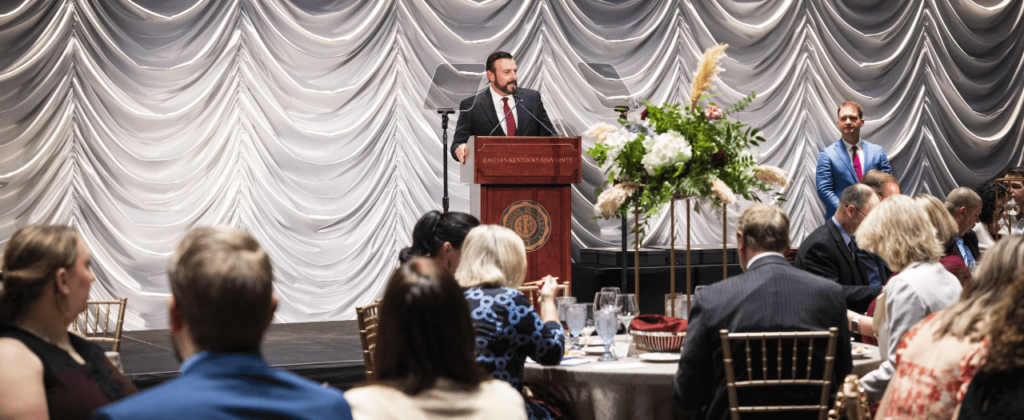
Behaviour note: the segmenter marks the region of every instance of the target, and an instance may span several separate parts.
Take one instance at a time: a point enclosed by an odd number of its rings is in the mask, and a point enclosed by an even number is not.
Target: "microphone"
[[[557,134],[551,127],[546,125],[527,109],[529,108],[524,106],[524,110],[536,121],[545,128],[549,130],[549,132],[553,136]],[[517,107],[520,103],[520,100],[518,90],[513,95]]]
[[[515,103],[503,117],[499,121],[499,122],[492,130],[488,135],[489,136],[493,135],[493,134],[501,125],[511,113],[519,104],[518,98],[515,96],[513,96]],[[493,104],[488,105],[493,107]]]

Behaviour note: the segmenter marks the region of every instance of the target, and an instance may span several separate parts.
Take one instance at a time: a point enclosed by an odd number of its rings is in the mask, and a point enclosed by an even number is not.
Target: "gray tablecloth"
[[[584,356],[590,363],[571,367],[563,366],[544,367],[537,364],[525,364],[524,382],[542,387],[568,405],[574,418],[578,420],[631,419],[681,419],[685,416],[677,409],[672,396],[672,382],[678,368],[678,362],[662,363],[644,362],[635,356],[623,358],[616,362],[596,362],[597,356]],[[865,357],[854,359],[854,374],[862,375],[873,370],[881,363],[877,347],[868,345],[869,350]],[[644,364],[638,368],[625,368],[638,364]]]

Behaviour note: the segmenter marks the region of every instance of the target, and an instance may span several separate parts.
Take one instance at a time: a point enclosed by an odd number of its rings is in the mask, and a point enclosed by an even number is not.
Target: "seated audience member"
[[[468,306],[462,291],[450,273],[436,266],[432,259],[417,257],[402,265],[391,278],[385,291],[379,317],[376,356],[378,379],[375,384],[350,390],[345,395],[352,408],[353,420],[399,419],[526,419],[523,398],[507,383],[493,379],[476,363],[474,351],[475,339]]]
[[[868,186],[878,195],[880,200],[883,200],[889,196],[893,195],[900,194],[900,190],[898,182],[894,176],[890,174],[877,169],[872,169],[867,172],[862,179],[861,183]]]
[[[981,199],[981,211],[978,218],[980,220],[973,226],[972,230],[978,238],[978,243],[979,257],[984,256],[986,252],[999,238],[1000,226],[998,222],[1002,218],[1002,214],[1004,206],[1010,199],[1010,195],[1004,185],[998,185],[998,199],[995,192],[997,190],[996,185],[993,181],[987,181],[978,186],[974,190]]]
[[[846,327],[845,306],[842,288],[838,284],[790,266],[783,255],[789,248],[789,218],[781,208],[753,203],[740,216],[737,222],[737,240],[740,263],[745,272],[709,286],[702,291],[691,312],[686,338],[673,386],[675,402],[693,419],[711,419],[720,420],[729,418],[729,408],[719,332],[725,328],[731,332],[768,332],[823,331],[836,326],[839,330],[831,381],[831,391],[833,398],[842,380],[852,369],[849,332]],[[792,386],[759,391],[757,395],[739,390],[741,400],[753,405],[818,404],[821,387]],[[743,341],[738,341],[733,349],[735,356],[744,354]],[[736,370],[736,381],[749,379],[744,368]],[[824,345],[816,346],[815,352],[822,351],[817,362],[824,363]],[[806,418],[818,418],[818,412],[806,412]],[[803,418],[795,414],[785,418]]]
[[[999,292],[1005,295],[997,307],[989,312],[987,333],[989,343],[983,364],[972,380],[962,399],[959,420],[988,420],[1019,419],[1024,417],[1024,279],[1024,240],[1019,235],[1001,241],[994,246],[979,270],[978,277],[987,276],[1012,279],[1013,284]]]
[[[879,412],[880,418],[921,419],[948,419],[953,416],[963,393],[981,364],[984,351],[984,341],[990,314],[997,308],[1008,290],[1024,280],[1017,272],[1021,267],[1009,265],[1024,244],[1024,238],[1017,237],[1003,241],[992,248],[994,258],[986,260],[986,264],[979,268],[977,278],[964,290],[959,302],[946,309],[928,316],[908,331],[897,348],[896,357],[896,371],[883,397]]]
[[[527,356],[544,365],[559,365],[564,352],[565,337],[554,302],[558,287],[555,279],[549,276],[544,278],[540,291],[540,313],[535,312],[527,299],[517,288],[522,285],[526,274],[526,253],[522,239],[512,230],[496,225],[482,225],[470,230],[463,247],[462,261],[454,275],[465,292],[476,334],[476,359],[493,378],[506,381],[521,392],[523,387],[523,367]],[[528,400],[525,408],[529,419],[542,419],[550,417],[548,411],[540,405]]]
[[[939,263],[942,254],[942,246],[928,217],[912,198],[900,195],[887,198],[866,217],[857,231],[857,237],[862,247],[881,256],[897,274],[890,278],[884,289],[884,306],[885,316],[877,332],[880,351],[884,354],[882,364],[875,370],[862,377],[861,382],[869,397],[875,400],[880,399],[893,374],[897,346],[906,331],[927,316],[951,305],[957,301],[962,291],[959,280]]]
[[[1003,178],[1017,178],[1017,179],[1001,185],[1008,185],[1011,198],[1019,207],[1024,207],[1024,179],[1024,167],[1009,168],[1003,173]],[[1023,217],[1019,214],[1015,216],[1011,215],[1004,215],[1005,218],[1015,226],[1019,219]]]
[[[971,230],[979,220],[983,200],[972,189],[965,187],[957,187],[947,197],[945,203],[946,208],[958,226],[958,236],[955,241],[950,247],[950,251],[957,251],[969,268],[973,267],[980,258],[980,251],[978,247],[978,236]]]
[[[434,209],[421,217],[414,227],[411,247],[400,250],[399,259],[403,263],[415,256],[420,256],[433,258],[438,266],[446,268],[450,273],[454,273],[459,265],[463,241],[470,230],[480,224],[479,220],[468,214],[457,212],[442,213]]]
[[[798,250],[795,262],[795,267],[837,282],[843,287],[846,308],[857,313],[864,313],[870,304],[881,291],[885,282],[891,274],[885,262],[879,257],[858,248],[854,233],[864,219],[879,202],[879,198],[868,186],[861,184],[854,184],[843,191],[838,209],[833,217],[811,233],[803,242]]]
[[[271,261],[258,242],[242,230],[225,226],[196,228],[184,236],[169,262],[168,272],[171,294],[169,302],[170,340],[178,359],[183,361],[179,378],[98,410],[95,419],[200,419],[204,418],[351,419],[350,408],[339,390],[322,386],[294,374],[270,368],[259,353],[262,336],[270,325],[278,301],[274,295]]]
[[[921,194],[914,197],[914,201],[928,217],[936,232],[936,237],[945,249],[955,240],[957,233],[957,226],[941,201],[933,196],[925,194]],[[875,329],[873,324],[879,324],[884,319],[884,307],[875,305],[880,301],[884,301],[884,294],[881,294],[871,305],[868,310],[867,316],[863,316],[856,313],[848,312],[852,326],[856,324],[859,328],[851,328],[853,332],[858,332],[865,337],[865,343],[877,344],[877,341],[867,339],[875,337]],[[957,252],[943,256],[939,261],[945,269],[958,278],[963,288],[971,281],[971,274]],[[883,308],[876,312],[874,308]]]
[[[91,285],[95,278],[90,267],[92,255],[84,242],[73,227],[31,225],[20,229],[9,239],[3,253],[0,295],[0,419],[86,419],[97,408],[136,392],[134,384],[124,377],[106,357],[102,348],[68,331],[69,326],[86,307]]]

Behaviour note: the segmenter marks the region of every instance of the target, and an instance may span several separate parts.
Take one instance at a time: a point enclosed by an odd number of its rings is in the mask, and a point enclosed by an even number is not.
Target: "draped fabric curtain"
[[[616,119],[602,90],[587,82],[577,63],[609,63],[616,68],[635,97],[661,102],[687,99],[692,73],[705,47],[729,43],[716,101],[729,105],[754,90],[759,98],[738,118],[763,128],[769,141],[757,153],[759,162],[783,167],[793,175],[782,206],[790,213],[795,243],[822,222],[824,208],[815,194],[814,173],[818,151],[838,139],[836,105],[852,99],[865,106],[864,137],[885,147],[904,194],[931,193],[941,197],[957,185],[973,186],[1022,161],[1022,113],[1024,84],[1022,2],[1007,0],[840,1],[566,0],[337,0],[220,0],[167,2],[154,0],[31,0],[0,2],[0,238],[3,244],[18,227],[38,223],[73,224],[94,254],[93,298],[128,297],[127,329],[166,328],[166,261],[180,238],[194,225],[231,224],[251,232],[272,257],[280,305],[275,322],[354,319],[354,307],[379,298],[418,217],[442,204],[441,118],[422,104],[434,70],[440,64],[480,63],[494,49],[515,54],[522,86],[540,90],[556,130],[575,136],[594,123]],[[606,177],[589,157],[573,196],[573,241],[583,247],[619,245],[619,221],[593,221],[594,190]],[[693,243],[721,244],[721,216],[705,209],[693,217]],[[652,229],[644,244],[668,244],[670,234],[685,241],[685,224],[670,233],[667,212],[648,219]],[[459,182],[457,165],[448,162],[453,211],[468,211],[468,186]],[[728,211],[732,221],[743,204]],[[677,221],[686,220],[680,204]]]

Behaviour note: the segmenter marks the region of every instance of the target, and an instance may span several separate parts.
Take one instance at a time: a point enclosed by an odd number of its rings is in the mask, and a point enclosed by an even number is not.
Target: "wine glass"
[[[1005,204],[1003,208],[1004,212],[1009,215],[1015,217],[1019,214],[1020,208],[1018,203],[1011,197],[1010,201]]]
[[[580,350],[579,338],[586,323],[586,304],[571,304],[566,310],[568,327],[570,332],[575,338],[572,350]]]
[[[610,307],[615,307],[617,311],[617,294],[610,291],[602,291],[595,294],[594,307],[595,314],[599,310]]]
[[[577,298],[569,296],[569,297],[555,297],[556,308],[560,322],[562,323],[564,328],[566,325],[566,308],[570,305],[577,303]]]
[[[618,312],[613,308],[606,308],[595,312],[595,316],[596,330],[604,345],[604,354],[597,360],[600,362],[619,360],[611,353],[610,348],[618,326]]]
[[[589,338],[593,333],[596,329],[594,317],[593,305],[585,304],[587,315],[586,322],[582,332],[581,337],[585,338]]]
[[[627,332],[629,331],[629,325],[638,313],[635,295],[630,293],[631,294],[622,294],[618,297],[619,317],[623,325]]]

